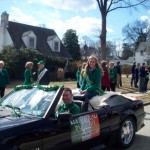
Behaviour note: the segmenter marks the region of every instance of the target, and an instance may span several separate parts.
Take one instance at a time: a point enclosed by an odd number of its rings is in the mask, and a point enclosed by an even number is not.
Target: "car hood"
[[[37,118],[33,116],[29,116],[21,115],[20,117],[14,116],[11,115],[11,113],[12,111],[6,109],[0,108],[0,131],[3,130],[10,128],[13,128],[21,125],[26,124],[40,120],[41,120],[41,118]]]

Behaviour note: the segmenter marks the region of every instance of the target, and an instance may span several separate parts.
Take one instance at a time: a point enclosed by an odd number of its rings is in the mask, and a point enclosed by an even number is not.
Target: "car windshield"
[[[4,106],[11,106],[13,108],[19,108],[21,113],[25,114],[32,115],[40,117],[43,117],[48,108],[52,102],[55,95],[56,95],[56,91],[47,91],[41,90],[37,88],[34,88],[30,89],[22,89],[18,91],[16,91],[14,90],[7,95],[2,99],[3,101],[1,105]]]

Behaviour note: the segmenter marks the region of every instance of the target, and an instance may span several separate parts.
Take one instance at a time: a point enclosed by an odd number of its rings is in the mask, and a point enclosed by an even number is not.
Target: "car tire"
[[[130,117],[127,118],[123,121],[122,122],[120,125],[119,131],[118,134],[117,145],[118,147],[123,149],[129,147],[132,143],[135,137],[135,121]]]

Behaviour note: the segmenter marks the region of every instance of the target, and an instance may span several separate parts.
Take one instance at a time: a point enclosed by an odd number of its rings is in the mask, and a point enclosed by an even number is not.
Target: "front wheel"
[[[129,147],[132,143],[134,139],[135,135],[135,122],[132,118],[128,117],[130,118],[127,118],[121,123],[118,134],[118,138],[117,143],[120,148],[125,148]]]

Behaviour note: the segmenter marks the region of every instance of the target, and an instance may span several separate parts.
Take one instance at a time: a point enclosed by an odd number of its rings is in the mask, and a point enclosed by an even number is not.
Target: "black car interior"
[[[74,102],[80,107],[82,113],[83,112],[84,112],[88,110],[88,105],[90,105],[94,110],[94,108],[90,103],[86,95],[82,94],[83,95],[74,95],[73,98]]]

